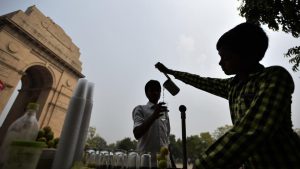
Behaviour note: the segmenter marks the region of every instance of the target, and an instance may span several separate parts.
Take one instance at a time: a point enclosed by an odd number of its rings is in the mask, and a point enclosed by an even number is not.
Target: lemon
[[[166,169],[167,167],[167,160],[159,160],[158,163],[158,167],[161,169]]]
[[[158,161],[162,160],[166,160],[166,157],[160,154],[157,154],[156,157]]]
[[[169,151],[167,147],[161,147],[160,152],[162,156],[164,156],[168,155]]]

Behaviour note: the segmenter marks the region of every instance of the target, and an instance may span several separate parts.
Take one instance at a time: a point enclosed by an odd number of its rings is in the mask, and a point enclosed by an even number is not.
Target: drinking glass
[[[140,158],[138,153],[136,152],[130,152],[128,155],[127,165],[127,169],[138,169],[140,165]]]
[[[122,169],[124,164],[123,165],[124,161],[124,153],[121,151],[116,151],[113,157],[113,163],[114,169]]]
[[[100,167],[98,168],[103,169],[108,169],[108,164],[109,156],[109,152],[105,150],[101,150],[103,151],[100,151]]]
[[[141,165],[140,169],[151,169],[151,155],[148,153],[144,154],[142,154],[141,157]]]
[[[163,121],[165,121],[167,118],[169,110],[168,109],[165,111],[160,113],[160,119]],[[166,104],[162,105],[168,107],[168,103],[164,102]]]

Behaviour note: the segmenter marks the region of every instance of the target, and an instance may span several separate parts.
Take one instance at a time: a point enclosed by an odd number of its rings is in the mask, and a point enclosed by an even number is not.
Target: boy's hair
[[[161,90],[161,86],[159,81],[155,80],[151,80],[147,82],[145,86],[145,92],[147,96],[147,92],[150,88],[154,88],[160,90]]]
[[[259,62],[263,58],[268,47],[268,38],[264,30],[259,26],[251,23],[246,22],[238,25],[232,29],[223,34],[218,41],[216,45],[217,50],[218,50],[222,47],[224,47],[241,56],[245,57],[245,59],[248,59]]]

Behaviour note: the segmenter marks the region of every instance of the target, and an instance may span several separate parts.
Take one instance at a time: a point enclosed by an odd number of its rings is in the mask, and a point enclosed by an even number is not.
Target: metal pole
[[[186,123],[185,125],[186,113],[185,115],[186,107],[183,105],[182,104],[179,108],[180,112],[181,112],[182,128],[182,141],[183,157],[183,169],[187,169],[187,159],[186,144]]]

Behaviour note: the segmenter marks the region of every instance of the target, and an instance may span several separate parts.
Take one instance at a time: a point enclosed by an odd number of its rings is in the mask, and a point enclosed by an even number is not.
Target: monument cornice
[[[59,50],[56,46],[51,43],[49,39],[48,41],[46,40],[48,39],[41,35],[41,33],[32,28],[34,30],[32,30],[36,35],[40,35],[40,39],[39,39],[34,36],[33,36],[31,32],[29,32],[23,28],[26,23],[25,23],[21,26],[12,19],[13,17],[23,11],[17,11],[0,17],[0,26],[5,25],[9,27],[10,29],[24,37],[35,46],[39,48],[40,50],[44,52],[63,66],[65,67],[77,76],[81,78],[85,77],[81,72],[81,71],[77,69],[81,69],[81,65],[78,64],[80,63],[76,63],[75,64],[74,59],[70,59],[68,63],[65,59],[64,59],[58,54],[49,48],[49,45],[52,45],[52,48],[57,49],[58,52]],[[68,58],[63,53],[59,53],[62,55],[66,58]],[[42,37],[44,41],[44,43],[41,40]],[[34,10],[37,10],[33,5]],[[31,28],[29,24],[27,26]],[[45,43],[46,42],[48,42],[46,46]]]

